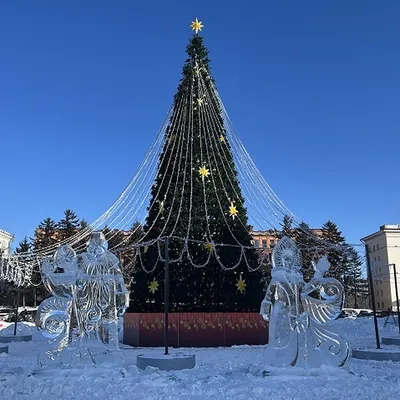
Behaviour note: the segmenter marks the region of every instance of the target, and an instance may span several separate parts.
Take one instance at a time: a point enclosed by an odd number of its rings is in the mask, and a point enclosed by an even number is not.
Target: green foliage
[[[27,253],[31,251],[32,247],[32,243],[29,241],[27,236],[25,236],[25,238],[21,241],[20,241],[18,246],[15,251],[17,253]]]
[[[64,211],[64,217],[59,221],[57,225],[58,235],[60,240],[64,240],[74,235],[78,232],[81,227],[81,224],[77,216],[74,211],[68,209]]]
[[[277,232],[277,236],[278,240],[286,236],[290,238],[293,238],[293,230],[292,226],[293,222],[293,218],[291,216],[287,215],[285,215],[283,219],[282,225],[281,223],[282,228],[281,230]]]
[[[346,257],[344,251],[345,239],[335,223],[328,221],[322,227],[322,237],[331,244],[336,245],[329,248],[327,252],[328,260],[331,265],[329,272],[329,276],[333,277],[337,279],[344,284],[344,278],[345,272],[347,268],[347,262]]]
[[[316,235],[312,231],[308,224],[301,222],[298,227],[295,231],[295,239],[296,243],[302,254],[303,262],[302,270],[305,280],[308,281],[312,278],[314,274],[314,270],[312,264],[313,261],[317,261],[321,256],[318,239]]]
[[[263,295],[262,275],[260,271],[250,273],[246,264],[243,260],[233,269],[241,256],[241,249],[237,244],[251,246],[247,215],[229,143],[225,131],[219,103],[211,87],[213,79],[209,79],[209,64],[208,51],[204,45],[202,36],[194,35],[187,46],[188,58],[183,67],[182,77],[175,95],[172,115],[166,131],[165,143],[160,158],[157,175],[151,191],[151,198],[147,219],[143,228],[143,241],[150,245],[140,248],[134,272],[131,299],[131,309],[137,311],[163,311],[163,299],[164,265],[160,258],[164,256],[164,245],[157,238],[169,236],[169,256],[172,261],[170,268],[171,311],[258,311]],[[201,69],[200,73],[206,83],[208,106],[216,110],[212,127],[206,128],[193,104],[199,93],[198,81],[195,77],[194,69],[197,64]],[[247,249],[245,253],[251,268],[257,267],[257,255],[254,249]],[[219,159],[210,153],[210,140],[225,156]],[[212,174],[203,182],[197,171],[204,165]],[[239,218],[232,218],[228,212],[231,201],[237,207]],[[242,294],[238,290],[236,284],[241,275],[247,286]],[[154,280],[160,284],[154,295],[147,286]],[[228,271],[221,268],[219,261],[232,270]],[[217,163],[220,167],[224,174],[218,174]],[[213,243],[227,245],[214,247]],[[142,264],[148,272],[143,271]]]
[[[57,226],[55,222],[52,218],[48,217],[41,222],[38,227],[35,231],[35,235],[33,241],[33,246],[35,250],[39,250],[55,244],[58,242],[56,228],[57,230]]]

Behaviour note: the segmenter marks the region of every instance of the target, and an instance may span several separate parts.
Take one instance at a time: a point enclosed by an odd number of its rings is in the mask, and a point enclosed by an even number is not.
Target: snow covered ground
[[[59,372],[48,375],[38,375],[33,373],[37,367],[37,356],[43,349],[45,342],[33,326],[21,324],[21,333],[29,332],[33,333],[34,341],[27,343],[13,343],[9,345],[9,354],[0,355],[0,400],[43,400],[146,399],[159,400],[163,399],[186,400],[265,399],[276,400],[290,399],[313,400],[355,399],[359,400],[374,399],[400,399],[400,363],[365,361],[350,358],[345,367],[340,369],[325,368],[318,370],[309,370],[289,369],[267,376],[263,376],[264,346],[241,346],[229,348],[185,349],[196,354],[197,364],[196,369],[176,372],[167,372],[150,369],[143,371],[138,370],[135,365],[136,356],[146,350],[123,347],[127,366],[125,370],[82,370],[77,374]],[[349,342],[352,348],[375,348],[373,319],[359,318],[355,320],[347,319],[340,319],[334,322],[335,330],[342,332]],[[381,329],[381,333],[387,335],[397,335],[396,327],[391,325]],[[0,331],[0,335],[13,330],[11,325]]]

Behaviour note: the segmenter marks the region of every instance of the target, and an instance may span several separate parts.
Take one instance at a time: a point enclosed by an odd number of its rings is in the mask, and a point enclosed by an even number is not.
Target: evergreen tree
[[[345,277],[346,271],[348,268],[348,261],[346,258],[345,244],[345,240],[341,232],[338,228],[336,224],[331,221],[327,221],[322,227],[322,237],[329,243],[333,245],[327,249],[327,254],[329,263],[330,262],[331,266],[329,271],[329,275],[337,279],[344,284]]]
[[[64,211],[64,218],[63,218],[58,222],[57,227],[59,234],[59,236],[60,240],[64,240],[74,235],[78,232],[81,227],[79,219],[75,213],[75,212],[69,209],[68,209]]]
[[[345,257],[346,263],[345,273],[344,280],[344,285],[345,293],[347,300],[348,305],[352,299],[354,308],[358,308],[359,304],[358,304],[360,296],[361,297],[364,290],[364,280],[362,276],[362,268],[363,262],[361,258],[355,249],[351,246],[347,244]]]
[[[80,220],[79,226],[80,230],[86,229],[88,226],[88,224],[86,220],[85,219],[81,219],[81,222]]]
[[[287,215],[285,215],[283,219],[282,225],[281,223],[282,228],[281,230],[277,232],[277,236],[278,240],[286,236],[290,238],[294,237],[293,236],[293,229],[292,227],[293,219],[291,216]]]
[[[308,281],[312,278],[314,274],[314,270],[312,264],[313,261],[317,261],[321,256],[318,243],[318,239],[312,231],[308,224],[301,222],[295,232],[295,241],[302,254],[303,262],[302,270],[305,280]]]
[[[55,244],[58,242],[57,233],[57,226],[52,218],[48,217],[41,222],[35,231],[35,235],[33,241],[33,246],[35,250],[39,250]]]
[[[141,248],[135,271],[131,297],[132,308],[138,311],[163,311],[163,294],[164,264],[159,258],[164,256],[164,245],[160,238],[169,237],[170,277],[170,302],[172,311],[257,311],[263,296],[262,274],[260,270],[250,273],[248,267],[257,268],[257,255],[251,245],[247,215],[223,119],[221,106],[214,87],[214,81],[210,74],[208,51],[198,33],[191,38],[187,48],[188,58],[183,66],[182,77],[175,95],[171,117],[165,133],[165,142],[159,160],[158,171],[151,192],[151,199],[141,241],[149,244]]]
[[[57,226],[55,222],[52,218],[48,217],[41,222],[35,231],[35,235],[33,241],[33,250],[40,250],[56,244],[58,243]],[[49,294],[41,282],[41,276],[39,271],[34,270],[31,278],[34,285],[33,290],[34,302],[34,306],[36,306],[38,297],[44,298]]]
[[[29,253],[32,247],[32,243],[29,241],[27,236],[25,236],[25,237],[21,242],[20,240],[19,244],[16,249],[15,252],[19,254],[22,253]]]

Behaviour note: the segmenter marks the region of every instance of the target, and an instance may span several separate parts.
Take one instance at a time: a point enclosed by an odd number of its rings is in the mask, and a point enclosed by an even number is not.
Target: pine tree
[[[308,224],[301,222],[296,230],[295,235],[295,241],[302,254],[303,261],[302,270],[305,280],[308,281],[312,278],[314,274],[314,270],[312,265],[312,261],[317,261],[321,256],[318,244],[318,239],[312,231]]]
[[[88,226],[88,224],[86,220],[85,219],[81,219],[79,225],[79,229],[82,230],[87,228]]]
[[[64,211],[64,218],[63,218],[58,222],[57,227],[59,234],[60,240],[64,240],[74,235],[78,232],[81,227],[79,219],[75,213],[75,212],[69,209],[68,209]]]
[[[285,236],[291,238],[293,237],[293,230],[292,226],[293,222],[293,218],[291,216],[287,215],[285,215],[283,219],[282,225],[281,223],[282,228],[281,230],[277,232],[277,236],[279,240]]]
[[[57,226],[52,218],[48,217],[41,222],[35,231],[35,236],[33,240],[33,246],[35,250],[39,250],[55,244],[58,242],[57,233]]]
[[[353,302],[353,307],[358,309],[358,300],[362,295],[364,284],[364,280],[362,276],[362,268],[363,262],[361,258],[353,246],[347,245],[345,259],[347,264],[345,269],[344,284],[345,293],[348,300],[347,305],[352,298]]]
[[[175,95],[171,117],[165,133],[165,142],[160,156],[157,175],[151,191],[151,199],[141,241],[149,244],[141,248],[135,272],[131,298],[132,308],[138,311],[163,311],[163,294],[164,264],[159,257],[164,255],[164,245],[160,238],[169,236],[170,278],[170,302],[172,311],[257,311],[262,298],[264,287],[260,270],[251,273],[242,255],[243,251],[251,268],[257,268],[257,254],[251,246],[247,214],[222,116],[222,111],[210,72],[208,53],[201,36],[197,34],[190,39],[187,49],[188,58],[183,66],[182,77]],[[239,291],[240,284],[243,280],[246,286]],[[152,281],[154,294],[149,288]]]
[[[327,221],[322,227],[322,236],[328,243],[332,245],[327,251],[328,260],[332,266],[329,271],[329,275],[337,279],[344,284],[345,277],[346,271],[348,268],[348,261],[346,258],[346,252],[344,249],[345,244],[345,240],[341,232],[338,228],[336,224],[331,221]]]
[[[25,236],[25,238],[21,241],[20,241],[18,246],[15,251],[15,252],[19,254],[22,253],[29,253],[32,247],[32,243],[29,241],[27,236]]]
[[[58,243],[57,226],[55,222],[52,218],[48,217],[41,222],[38,226],[35,231],[35,235],[33,241],[33,250],[40,250],[56,244]],[[48,293],[41,281],[41,276],[39,271],[34,270],[33,274],[31,279],[34,284],[33,293],[34,291],[34,305],[36,307],[37,297],[45,298],[48,294]]]

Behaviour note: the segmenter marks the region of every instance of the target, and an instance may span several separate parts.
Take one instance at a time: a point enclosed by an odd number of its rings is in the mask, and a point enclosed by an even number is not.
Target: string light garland
[[[162,244],[165,236],[175,239],[182,244],[179,253],[170,263],[181,262],[186,256],[197,269],[206,266],[211,257],[215,257],[222,269],[230,270],[244,264],[250,270],[256,269],[248,263],[246,252],[255,248],[243,244],[235,235],[232,223],[239,224],[251,235],[253,230],[277,232],[285,215],[293,217],[293,228],[311,237],[317,245],[306,248],[315,252],[334,248],[345,252],[347,248],[334,245],[301,228],[300,222],[276,195],[255,165],[239,138],[235,135],[231,121],[206,65],[196,58],[191,66],[191,80],[186,92],[170,109],[156,137],[134,176],[116,200],[101,216],[75,235],[59,243],[32,252],[7,255],[0,258],[0,279],[14,283],[18,286],[37,284],[34,279],[45,256],[53,254],[60,244],[70,244],[78,251],[83,250],[92,231],[108,228],[106,239],[111,243],[122,231],[125,237],[109,249],[121,257],[129,251],[129,256],[137,260],[146,272],[151,273],[159,261],[163,260]],[[203,203],[206,231],[203,238],[191,238],[193,219],[193,204],[196,200]],[[216,217],[209,213],[211,209],[218,213],[231,237],[231,243],[218,243],[208,221]],[[227,266],[219,255],[223,247],[239,249],[236,262]],[[208,257],[202,262],[196,262],[190,250],[189,243],[197,243],[208,251]],[[142,260],[147,249],[157,247],[158,256],[152,265],[145,265]],[[196,36],[203,30],[204,25],[196,18],[190,26]],[[176,235],[179,225],[187,217],[187,231],[185,235]],[[202,182],[202,191],[194,199],[193,192],[197,180]],[[142,232],[147,216],[155,211],[154,221]],[[156,237],[149,237],[156,223],[161,228]],[[152,281],[148,290],[155,292],[158,288],[158,281]],[[267,256],[263,255],[257,268],[267,263]],[[244,217],[240,210],[247,210],[248,222]],[[195,154],[194,143],[199,145],[199,154]],[[242,289],[238,288],[241,293],[247,287],[243,280]],[[187,197],[190,201],[187,207],[184,201]],[[213,195],[207,195],[206,187]],[[138,232],[140,236],[132,243]],[[172,222],[172,229],[166,231]],[[134,223],[138,224],[132,229]]]

